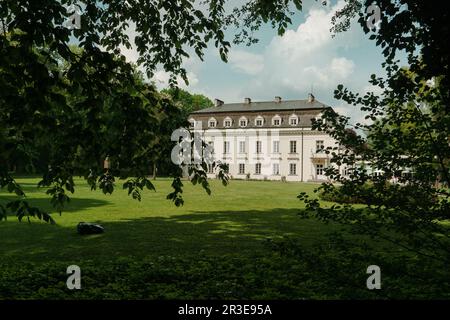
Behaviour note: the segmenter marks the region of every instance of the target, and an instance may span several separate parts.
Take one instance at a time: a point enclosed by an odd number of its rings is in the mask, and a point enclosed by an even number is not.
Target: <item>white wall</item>
[[[325,166],[330,163],[326,155],[319,154],[315,154],[317,140],[324,140],[324,147],[335,146],[335,140],[324,133],[306,129],[292,128],[284,128],[282,129],[212,129],[202,130],[202,135],[205,142],[214,141],[214,152],[215,159],[229,164],[229,172],[232,177],[236,179],[245,179],[248,172],[251,179],[259,179],[280,180],[283,175],[287,181],[317,181],[315,164],[321,163]],[[274,154],[272,148],[274,140],[279,140],[280,153]],[[290,154],[290,141],[296,141],[297,146],[297,150],[296,154]],[[279,163],[280,171],[280,175],[273,175],[272,163]],[[224,141],[228,141],[230,145],[230,153],[223,155],[223,149]],[[296,163],[296,175],[289,175],[290,163]],[[262,150],[261,154],[256,154],[256,141],[262,141]],[[239,141],[245,141],[245,154],[239,153]],[[245,174],[239,174],[239,163],[245,163]],[[261,174],[255,174],[255,169],[256,163],[261,163]],[[303,150],[302,147],[302,132],[303,134]],[[210,177],[215,177],[213,173]]]

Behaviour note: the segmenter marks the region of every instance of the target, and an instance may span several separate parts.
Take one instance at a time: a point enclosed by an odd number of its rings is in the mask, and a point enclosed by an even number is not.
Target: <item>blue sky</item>
[[[352,107],[333,98],[333,91],[340,82],[356,92],[364,92],[371,89],[368,80],[371,73],[384,74],[381,68],[383,59],[380,48],[376,47],[374,41],[369,40],[358,24],[353,23],[350,30],[333,38],[330,31],[332,14],[345,3],[341,0],[332,1],[326,6],[321,5],[321,1],[304,0],[303,11],[295,14],[293,23],[281,38],[275,31],[268,26],[263,27],[257,35],[261,42],[250,47],[244,46],[233,46],[230,51],[228,64],[221,61],[216,48],[212,47],[207,50],[203,62],[193,56],[184,63],[190,82],[188,87],[181,82],[180,86],[192,92],[204,94],[212,99],[218,98],[226,102],[238,102],[249,96],[253,101],[271,100],[277,95],[286,100],[295,99],[305,99],[312,88],[316,99],[334,107],[338,112],[351,116],[353,122],[365,121],[363,115]],[[166,87],[169,76],[163,70],[159,70],[153,79],[160,88]],[[124,54],[131,60],[135,60],[136,54],[131,50],[124,50]]]

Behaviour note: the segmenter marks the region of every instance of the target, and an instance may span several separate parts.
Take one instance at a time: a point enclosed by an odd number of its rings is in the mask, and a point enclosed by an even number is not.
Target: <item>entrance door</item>
[[[324,170],[324,165],[322,164],[316,164],[316,179],[319,180],[326,180],[326,178]]]

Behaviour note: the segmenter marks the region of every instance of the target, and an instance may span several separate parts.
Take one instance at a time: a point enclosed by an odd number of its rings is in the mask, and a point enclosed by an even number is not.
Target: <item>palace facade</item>
[[[250,98],[245,98],[242,103],[225,103],[219,99],[215,99],[215,106],[190,113],[189,120],[191,127],[211,148],[214,159],[228,164],[231,177],[235,179],[252,179],[298,181],[323,181],[327,179],[323,170],[330,164],[330,155],[326,154],[324,148],[336,146],[336,141],[324,132],[312,130],[312,119],[319,118],[325,108],[332,108],[317,100],[311,93],[307,99],[283,101],[281,97],[277,97],[272,101],[253,102]],[[209,178],[216,176],[211,165],[208,171]]]

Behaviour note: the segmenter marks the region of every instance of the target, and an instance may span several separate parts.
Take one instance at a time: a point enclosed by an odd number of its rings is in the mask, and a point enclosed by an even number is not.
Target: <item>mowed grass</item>
[[[0,222],[0,257],[5,263],[31,262],[36,264],[54,261],[66,261],[70,263],[79,263],[83,260],[97,261],[110,260],[120,257],[131,257],[135,259],[151,256],[195,256],[200,253],[211,255],[245,255],[260,254],[267,250],[266,239],[287,236],[298,238],[306,245],[311,246],[317,241],[323,240],[326,234],[337,229],[336,225],[326,225],[318,221],[301,219],[298,215],[305,205],[295,197],[301,192],[306,192],[312,195],[316,184],[263,181],[243,181],[233,180],[225,188],[218,180],[210,180],[212,193],[209,197],[200,186],[194,186],[188,181],[184,182],[184,206],[177,207],[165,197],[171,190],[171,179],[157,179],[154,183],[157,191],[143,191],[142,201],[133,200],[122,188],[122,182],[118,180],[116,189],[112,195],[105,195],[99,190],[92,192],[83,179],[76,179],[76,191],[71,197],[71,201],[62,215],[52,213],[57,225],[51,225],[32,218],[30,224],[25,220],[18,222],[16,216],[9,216],[7,221]],[[31,204],[53,212],[45,189],[37,189],[38,178],[22,178],[17,180],[23,187]],[[101,223],[107,231],[100,235],[82,236],[77,234],[76,226],[80,221]],[[16,198],[4,190],[0,190],[0,203]]]

